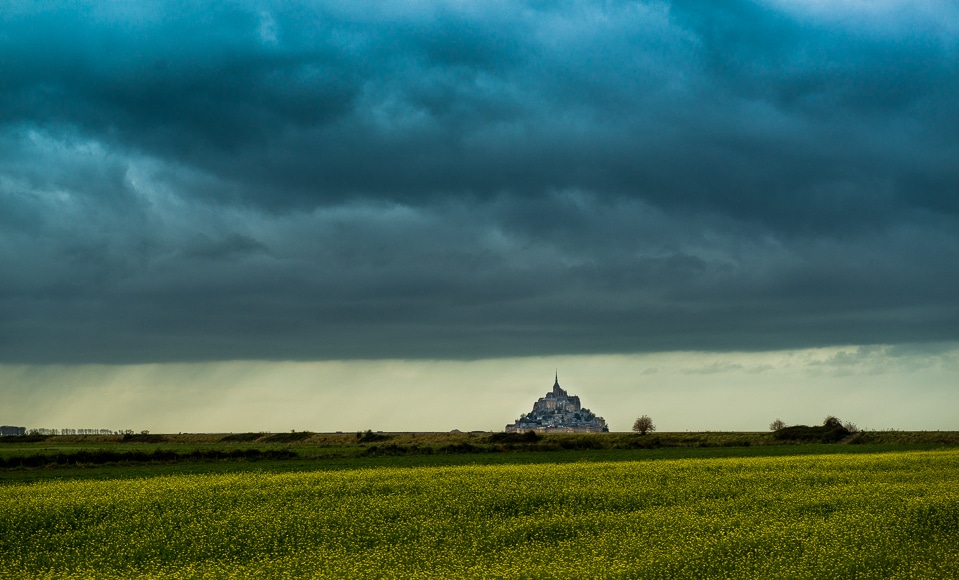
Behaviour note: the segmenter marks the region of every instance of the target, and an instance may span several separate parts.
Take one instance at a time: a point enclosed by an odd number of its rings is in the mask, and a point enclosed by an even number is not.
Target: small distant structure
[[[579,396],[571,396],[558,384],[558,370],[551,391],[534,403],[532,411],[523,415],[513,423],[505,427],[505,432],[510,433],[532,431],[540,433],[589,433],[608,432],[609,430],[604,419],[596,415],[588,409],[582,407]]]
[[[17,426],[0,426],[0,436],[26,436],[26,428]]]

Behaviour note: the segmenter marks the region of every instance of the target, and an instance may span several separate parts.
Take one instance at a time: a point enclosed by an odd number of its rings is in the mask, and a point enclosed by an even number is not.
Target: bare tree
[[[768,426],[771,431],[777,431],[785,427],[786,425],[781,419],[777,418]]]
[[[649,416],[645,415],[637,418],[633,425],[632,430],[634,431],[638,431],[641,435],[645,435],[648,431],[654,431],[657,429]]]

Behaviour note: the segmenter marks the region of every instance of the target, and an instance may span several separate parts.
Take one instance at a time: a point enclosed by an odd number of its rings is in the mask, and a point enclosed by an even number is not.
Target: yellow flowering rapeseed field
[[[362,469],[284,473],[181,475],[99,481],[54,481],[0,486],[0,578],[847,578],[959,578],[959,450],[896,453],[582,463]]]

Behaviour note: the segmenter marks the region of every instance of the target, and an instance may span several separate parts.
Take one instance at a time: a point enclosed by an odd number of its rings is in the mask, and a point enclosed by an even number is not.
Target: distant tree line
[[[131,429],[120,430],[106,429],[102,428],[98,429],[86,428],[50,428],[40,427],[27,430],[26,435],[36,435],[53,436],[62,435],[66,436],[77,435],[131,435],[136,433]],[[145,430],[139,432],[146,435],[150,432]]]
[[[250,460],[276,460],[295,459],[299,457],[297,453],[288,449],[281,449],[207,450],[196,450],[188,452],[181,452],[157,449],[151,452],[135,451],[112,451],[108,450],[82,451],[74,453],[50,455],[40,454],[34,455],[0,458],[0,468],[27,467],[42,467],[52,465],[98,465],[112,463],[173,463],[182,461],[243,459]]]

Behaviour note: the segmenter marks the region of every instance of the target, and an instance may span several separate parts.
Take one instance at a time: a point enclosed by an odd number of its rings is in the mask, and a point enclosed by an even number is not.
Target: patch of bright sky
[[[926,0],[922,2],[906,0],[760,0],[765,4],[799,18],[821,25],[838,27],[876,34],[907,36],[932,33],[944,39],[951,37],[951,44],[955,41],[954,36],[959,30],[959,6],[951,0]]]
[[[668,353],[637,355],[572,356],[463,361],[224,362],[213,363],[109,366],[0,366],[0,393],[4,402],[1,422],[29,427],[135,429],[156,432],[225,432],[310,430],[320,432],[372,430],[395,431],[502,430],[551,388],[554,369],[559,369],[560,384],[608,422],[613,431],[627,431],[637,415],[650,414],[660,431],[762,431],[777,417],[789,424],[817,424],[830,414],[868,429],[959,430],[954,410],[959,407],[959,345],[943,347],[849,347],[761,353]]]

